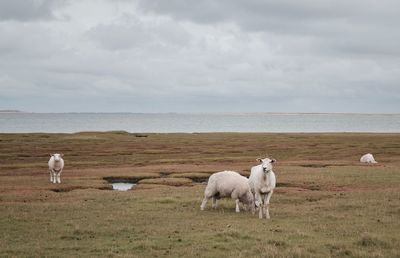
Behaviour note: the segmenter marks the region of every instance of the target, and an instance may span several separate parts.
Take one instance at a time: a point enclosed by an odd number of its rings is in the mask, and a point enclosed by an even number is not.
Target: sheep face
[[[55,159],[53,160],[57,162],[60,161],[62,156],[64,155],[62,154],[54,153],[56,154],[51,154],[51,156]]]
[[[258,159],[256,160],[260,162],[264,173],[267,173],[271,171],[273,167],[272,164],[277,161],[274,159],[265,158],[263,159]]]
[[[246,211],[249,207],[250,209],[250,211],[254,212],[255,210],[255,205],[254,196],[251,191],[249,191],[239,199],[245,206]]]

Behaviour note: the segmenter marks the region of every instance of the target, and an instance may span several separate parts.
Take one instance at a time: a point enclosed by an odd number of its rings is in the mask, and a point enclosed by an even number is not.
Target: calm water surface
[[[158,133],[181,132],[191,133],[196,132],[387,132],[400,132],[400,114],[274,114],[266,113],[232,114],[157,114],[115,113],[62,113],[58,114],[50,113],[0,113],[0,133],[27,133],[34,132],[57,133],[70,133],[84,131],[101,131],[122,130],[130,132],[154,132]]]
[[[113,190],[122,191],[127,191],[134,187],[136,185],[132,183],[112,183]]]

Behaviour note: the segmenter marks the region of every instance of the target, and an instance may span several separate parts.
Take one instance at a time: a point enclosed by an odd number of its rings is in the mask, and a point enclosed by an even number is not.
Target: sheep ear
[[[271,163],[275,163],[276,161],[277,160],[273,159],[272,158]]]
[[[263,162],[261,158],[257,158],[256,161],[261,162]]]
[[[61,153],[61,157],[65,156],[63,155],[65,154]]]
[[[51,154],[49,154],[51,158],[52,156],[54,155],[50,153]]]

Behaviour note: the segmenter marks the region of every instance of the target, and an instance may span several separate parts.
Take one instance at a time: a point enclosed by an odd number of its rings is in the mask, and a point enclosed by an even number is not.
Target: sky
[[[261,112],[315,112],[400,113],[400,0],[276,0],[167,0],[79,0],[0,0],[0,109],[14,109],[32,112]]]

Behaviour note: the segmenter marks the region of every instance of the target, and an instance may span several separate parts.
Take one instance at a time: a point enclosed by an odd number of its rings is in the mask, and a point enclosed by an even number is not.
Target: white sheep
[[[60,178],[64,165],[63,154],[59,154],[58,153],[54,154],[50,154],[50,159],[48,162],[49,169],[50,173],[50,182],[55,183],[61,183],[61,179]]]
[[[360,162],[365,163],[377,163],[374,158],[372,154],[370,153],[368,153],[364,155],[360,158]]]
[[[209,198],[213,198],[213,208],[217,208],[217,199],[230,197],[236,201],[236,212],[240,212],[239,206],[239,202],[242,202],[245,206],[249,207],[254,214],[254,198],[249,186],[247,178],[234,171],[223,171],[212,174],[209,178],[207,186],[204,193],[204,198],[200,207],[203,211]]]
[[[262,219],[264,213],[267,219],[271,218],[270,217],[269,212],[269,205],[270,199],[273,193],[273,191],[276,185],[276,178],[274,173],[272,170],[272,163],[277,161],[274,159],[264,158],[266,159],[256,159],[262,164],[251,167],[251,173],[249,179],[249,183],[252,193],[254,194],[255,204],[259,209],[259,218]]]

